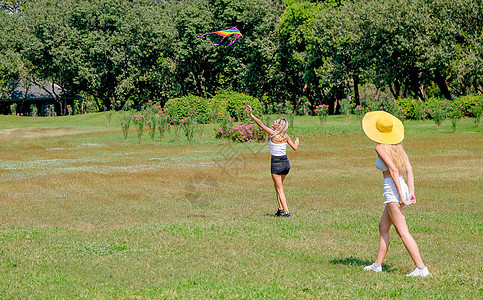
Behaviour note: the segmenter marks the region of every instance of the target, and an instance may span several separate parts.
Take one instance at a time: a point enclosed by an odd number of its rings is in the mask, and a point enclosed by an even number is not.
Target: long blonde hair
[[[392,160],[397,169],[401,172],[405,170],[405,157],[404,159],[405,154],[401,147],[398,146],[401,144],[381,144],[384,151]]]
[[[287,135],[286,132],[288,128],[288,124],[289,125],[286,119],[282,118],[281,118],[277,120],[276,119],[277,125],[278,124],[276,129],[274,131],[270,136],[270,137],[273,141],[281,143],[285,141],[287,139]]]

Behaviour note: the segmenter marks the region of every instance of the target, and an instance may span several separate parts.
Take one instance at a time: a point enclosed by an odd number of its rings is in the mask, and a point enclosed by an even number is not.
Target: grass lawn
[[[375,144],[365,137],[357,120],[346,122],[339,116],[331,116],[323,128],[316,117],[297,117],[288,134],[301,140],[299,152],[288,151],[292,168],[284,186],[293,219],[274,218],[276,199],[270,175],[268,144],[235,144],[214,139],[214,125],[205,125],[203,134],[196,137],[188,146],[182,131],[176,140],[173,132],[162,141],[149,139],[147,131],[139,145],[133,129],[126,142],[114,116],[109,127],[104,113],[90,115],[40,118],[0,116],[0,298],[26,299],[30,298],[246,298],[292,299],[343,298],[411,298],[481,299],[483,294],[483,132],[469,119],[461,120],[456,133],[452,133],[450,121],[445,121],[439,131],[432,121],[406,121],[405,149],[411,159],[415,174],[417,204],[405,209],[408,226],[419,246],[424,261],[433,275],[428,278],[406,278],[413,264],[400,239],[391,228],[392,241],[382,274],[365,273],[361,267],[375,260],[378,240],[378,223],[382,210],[382,176],[375,166]]]

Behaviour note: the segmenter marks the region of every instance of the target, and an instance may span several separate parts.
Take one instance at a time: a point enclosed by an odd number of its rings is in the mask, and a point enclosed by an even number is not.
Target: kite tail
[[[216,33],[214,32],[209,32],[204,34],[203,34],[197,37],[199,37],[200,38],[210,34]]]
[[[236,40],[242,36],[237,36],[231,43],[226,46],[228,46],[233,45],[231,44],[235,43]],[[221,41],[220,42],[221,44]]]
[[[212,46],[219,46],[226,37],[225,35],[219,42],[218,44],[212,44]]]

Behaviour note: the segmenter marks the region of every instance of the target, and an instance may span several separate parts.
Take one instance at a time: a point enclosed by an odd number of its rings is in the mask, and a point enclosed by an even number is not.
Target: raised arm
[[[392,160],[386,153],[383,148],[381,144],[378,144],[375,149],[380,158],[381,158],[387,167],[389,171],[397,190],[399,197],[399,204],[401,207],[407,205],[404,201],[404,195],[403,195],[399,177],[400,176],[399,171],[395,165]]]
[[[256,117],[253,114],[253,110],[248,104],[247,106],[247,111],[249,115],[259,127],[260,127],[270,135],[274,134],[273,133],[273,130],[268,127]]]

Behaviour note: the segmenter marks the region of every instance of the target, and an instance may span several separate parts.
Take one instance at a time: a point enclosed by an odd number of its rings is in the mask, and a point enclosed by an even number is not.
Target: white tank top
[[[279,143],[273,143],[270,138],[269,142],[270,152],[271,155],[276,156],[282,156],[286,155],[286,150],[287,142],[283,143],[277,144]]]

